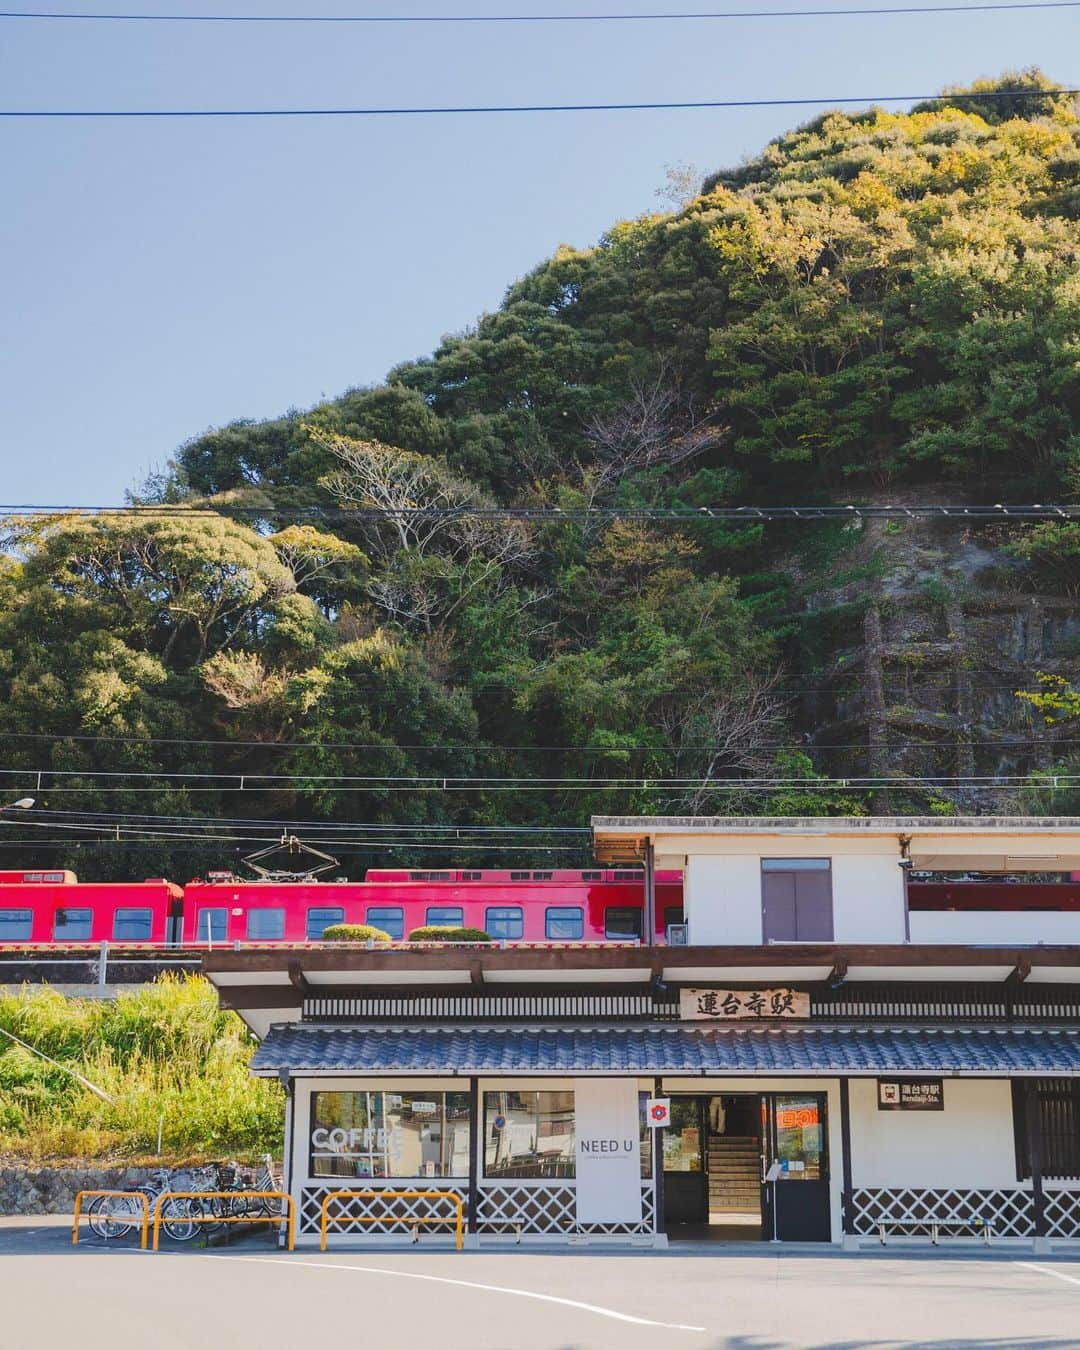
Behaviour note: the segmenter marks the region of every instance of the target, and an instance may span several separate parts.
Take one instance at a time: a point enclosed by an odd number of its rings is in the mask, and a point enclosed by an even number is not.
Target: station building
[[[934,1240],[1013,1242],[1037,1249],[1080,1241],[1080,908],[912,910],[907,900],[910,874],[1046,879],[1080,871],[1080,819],[598,817],[592,822],[598,863],[644,867],[647,931],[657,869],[683,873],[685,914],[663,946],[632,942],[359,948],[336,944],[228,948],[207,953],[204,964],[224,1006],[234,1008],[261,1039],[252,1070],[286,1085],[285,1183],[297,1205],[299,1242],[318,1242],[323,1201],[332,1191],[356,1192],[327,1205],[329,1241],[335,1245],[411,1240],[411,1220],[448,1212],[438,1197],[392,1197],[392,1191],[454,1193],[463,1204],[469,1242],[664,1245],[684,1239],[819,1242],[849,1245]],[[450,1241],[434,1226],[424,1243]]]

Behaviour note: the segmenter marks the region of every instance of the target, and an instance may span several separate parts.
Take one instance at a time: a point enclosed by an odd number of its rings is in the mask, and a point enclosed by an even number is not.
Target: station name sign
[[[878,1110],[944,1111],[943,1082],[939,1077],[918,1079],[878,1079]]]
[[[740,990],[685,988],[680,991],[680,1016],[682,1020],[736,1021],[743,1020],[807,1019],[810,1015],[810,998],[808,993],[784,988]]]

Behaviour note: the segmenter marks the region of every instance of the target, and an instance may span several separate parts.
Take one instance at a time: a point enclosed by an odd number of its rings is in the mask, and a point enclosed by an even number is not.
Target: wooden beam
[[[293,958],[288,961],[288,972],[290,983],[300,994],[302,998],[311,996],[311,986],[304,975],[299,958]]]

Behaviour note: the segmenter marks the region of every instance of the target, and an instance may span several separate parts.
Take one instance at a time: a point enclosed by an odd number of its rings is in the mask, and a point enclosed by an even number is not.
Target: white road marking
[[[326,1270],[350,1271],[418,1280],[528,1298],[560,1305],[588,1312],[622,1322],[644,1326],[703,1333],[707,1328],[700,1326],[668,1323],[631,1315],[616,1310],[562,1297],[522,1289],[425,1274],[417,1272],[315,1261],[288,1259],[284,1261],[277,1258],[228,1256],[227,1260],[276,1265],[280,1269],[282,1265],[311,1267]],[[191,1253],[198,1259],[220,1260],[219,1256],[203,1253]]]
[[[1051,1269],[1047,1267],[1024,1261],[1019,1261],[1016,1264],[1039,1273],[1051,1276],[1068,1283],[1078,1286],[1080,1286],[1080,1278]]]

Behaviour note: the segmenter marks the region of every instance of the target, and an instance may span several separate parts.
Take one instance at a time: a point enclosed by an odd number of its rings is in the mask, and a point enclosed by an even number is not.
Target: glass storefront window
[[[663,1164],[665,1172],[701,1172],[702,1165],[701,1114],[697,1098],[672,1098],[670,1124],[663,1132]]]
[[[776,1141],[775,1156],[782,1168],[780,1179],[786,1181],[817,1181],[823,1177],[823,1100],[817,1096],[778,1094],[774,1101],[775,1137]]]
[[[576,1176],[576,1146],[573,1091],[514,1091],[484,1092],[484,1173],[488,1178],[571,1178]]]
[[[310,1167],[312,1176],[364,1178],[468,1177],[469,1170],[469,1093],[420,1090],[413,1092],[317,1092],[312,1098]]]

